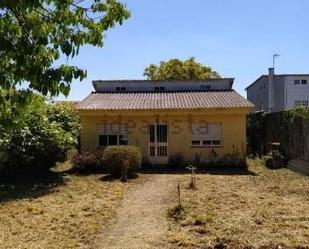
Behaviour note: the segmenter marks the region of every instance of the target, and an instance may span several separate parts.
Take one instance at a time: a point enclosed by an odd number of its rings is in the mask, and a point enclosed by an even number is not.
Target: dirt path
[[[136,249],[141,248],[145,249],[152,248],[168,248],[166,243],[164,240],[167,229],[166,210],[175,201],[176,191],[177,175],[172,175],[160,174],[148,175],[149,179],[142,185],[137,188],[132,190],[127,194],[118,210],[117,215],[116,223],[107,234],[107,236],[97,248],[103,248],[120,249],[124,248],[129,249]]]

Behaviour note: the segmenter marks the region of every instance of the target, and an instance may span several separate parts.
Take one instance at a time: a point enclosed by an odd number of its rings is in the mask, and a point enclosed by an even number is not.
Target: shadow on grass
[[[9,201],[13,200],[29,198],[36,198],[47,194],[51,192],[56,187],[65,183],[63,176],[63,174],[58,172],[48,171],[43,174],[35,175],[20,175],[16,174],[15,176],[0,176],[0,203]]]
[[[107,174],[107,170],[103,168],[89,169],[78,169],[73,167],[71,168],[60,172],[71,175],[83,176],[86,176],[100,174]]]
[[[107,182],[120,181],[120,176],[116,176],[109,174],[103,176],[98,180],[104,181],[102,182]],[[138,173],[132,173],[128,175],[128,180],[137,179],[139,177]]]
[[[139,173],[146,174],[186,174],[190,173],[189,170],[181,168],[172,168],[168,166],[163,166],[159,165],[157,166],[152,166],[144,167],[138,171]]]
[[[222,175],[247,175],[256,176],[257,174],[249,170],[248,169],[247,167],[243,166],[206,166],[201,169],[197,169],[196,172],[198,174]],[[154,166],[150,167],[145,167],[138,171],[144,174],[191,174],[191,171],[187,169],[179,168],[174,168],[174,169],[168,166]]]
[[[256,176],[258,175],[254,172],[250,171],[247,167],[243,166],[207,166],[209,167],[205,167],[205,169],[198,170],[197,173],[206,173],[212,175],[247,175]]]

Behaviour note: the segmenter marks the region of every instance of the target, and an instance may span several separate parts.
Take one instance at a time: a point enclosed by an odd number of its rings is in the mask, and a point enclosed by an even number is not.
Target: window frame
[[[215,139],[211,139],[213,140],[191,140],[191,147],[195,147],[200,148],[198,147],[211,148],[219,148],[223,146],[222,143],[222,138],[221,140]],[[214,144],[214,141],[219,141],[219,144]],[[207,141],[208,142],[210,142],[210,144],[205,144],[203,143]],[[199,142],[199,144],[193,144],[193,142]]]
[[[98,146],[99,148],[103,148],[109,146],[113,146],[113,145],[117,146],[122,145],[128,145],[128,140],[127,136],[126,136],[122,134],[98,134]],[[116,144],[111,144],[110,145],[109,140],[111,136],[115,136],[117,137],[116,140]],[[106,137],[106,145],[101,145],[100,142],[100,137]],[[122,140],[121,138],[122,136]]]
[[[301,84],[301,80],[297,79],[294,80],[294,85],[300,85]]]
[[[191,147],[194,148],[201,148],[199,147],[208,148],[218,148],[223,147],[223,122],[201,122],[203,123],[199,123],[200,127],[199,129],[204,128],[208,129],[207,130],[207,133],[209,133],[209,131],[211,124],[216,123],[220,125],[220,138],[216,137],[217,138],[206,138],[200,137],[199,140],[194,137],[191,129]],[[220,143],[216,143],[216,141],[218,142]],[[207,142],[208,144],[205,143]]]

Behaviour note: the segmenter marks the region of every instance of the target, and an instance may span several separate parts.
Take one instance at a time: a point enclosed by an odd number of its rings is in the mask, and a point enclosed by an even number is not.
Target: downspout
[[[268,112],[273,112],[274,110],[274,68],[269,68],[268,83]]]

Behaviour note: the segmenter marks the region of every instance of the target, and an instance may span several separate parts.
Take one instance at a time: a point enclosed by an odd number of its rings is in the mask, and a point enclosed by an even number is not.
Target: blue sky
[[[106,33],[105,44],[103,48],[96,48],[87,46],[82,48],[78,57],[70,62],[88,71],[88,78],[80,82],[74,81],[68,100],[81,100],[93,90],[91,81],[99,79],[143,79],[143,70],[149,63],[155,63],[172,58],[178,58],[185,59],[193,55],[201,63],[211,66],[224,77],[235,77],[234,89],[246,97],[245,87],[252,82],[262,74],[267,72],[268,67],[272,66],[272,53],[279,53],[280,57],[276,61],[276,73],[309,73],[308,65],[309,55],[309,0],[173,0],[123,0],[131,13],[131,17],[121,26],[117,26]],[[58,99],[64,99],[61,95]]]

